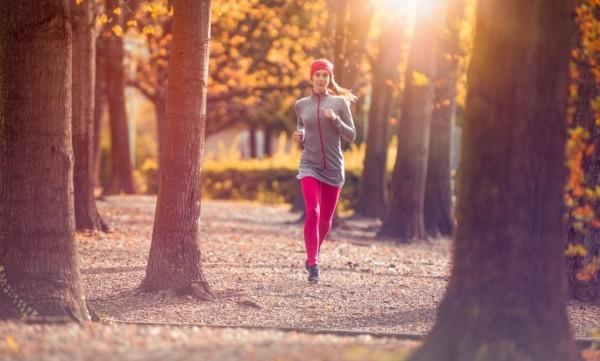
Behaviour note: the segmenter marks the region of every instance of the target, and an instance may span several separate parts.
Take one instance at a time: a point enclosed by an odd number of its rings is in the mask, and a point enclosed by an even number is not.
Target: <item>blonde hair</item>
[[[358,97],[351,92],[351,90],[342,87],[338,85],[335,81],[333,77],[331,77],[330,82],[330,86],[335,94],[344,98],[348,104],[350,104],[357,101]]]

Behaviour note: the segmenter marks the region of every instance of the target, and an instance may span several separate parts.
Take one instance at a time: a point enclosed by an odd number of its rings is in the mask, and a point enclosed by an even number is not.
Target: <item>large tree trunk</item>
[[[0,319],[30,317],[48,320],[90,320],[90,314],[81,290],[75,239],[73,192],[73,156],[71,144],[71,86],[72,38],[68,0],[23,0],[14,2],[0,1],[0,54],[4,54],[0,61],[0,230]]]
[[[125,78],[123,62],[124,53],[123,44],[123,38],[112,33],[106,40],[105,46],[106,52],[106,77],[107,95],[110,123],[111,145],[111,179],[103,193],[108,194],[116,194],[122,191],[129,195],[135,193],[132,174],[132,164],[130,156],[130,147],[128,123],[125,105]],[[123,0],[106,0],[107,12],[113,17],[113,22],[109,23],[110,27],[120,25],[123,29],[123,14],[118,15],[113,12],[114,8],[119,7],[123,10]]]
[[[383,30],[378,43],[379,53],[376,62],[373,66],[373,94],[369,114],[366,149],[361,178],[356,213],[363,216],[384,218],[386,201],[386,175],[387,153],[389,140],[388,127],[389,120],[395,96],[394,91],[399,80],[398,68],[400,59],[401,42],[397,41],[402,32],[402,23],[397,16]]]
[[[433,98],[433,81],[435,73],[435,49],[437,45],[439,18],[438,13],[429,10],[426,2],[422,2],[417,5],[417,14],[415,32],[412,40],[409,61],[407,68],[402,113],[398,133],[398,150],[392,176],[392,185],[388,212],[385,217],[379,235],[394,237],[406,242],[413,240],[423,240],[427,238],[424,225],[424,198],[427,169],[428,147]]]
[[[93,142],[95,87],[94,77],[95,73],[95,33],[93,25],[93,8],[94,4],[92,0],[87,0],[73,7],[73,57],[72,62],[73,68],[72,105],[73,103],[72,122],[74,161],[74,196],[76,229],[95,229],[107,231],[108,227],[102,220],[97,210],[93,190]]]
[[[147,292],[167,290],[173,290],[178,293],[188,293],[203,299],[209,299],[213,297],[202,271],[199,243],[200,192],[201,188],[200,177],[201,157],[204,145],[210,29],[210,0],[175,0],[173,20],[173,44],[169,67],[169,79],[167,96],[166,123],[164,162],[161,166],[159,192],[151,248],[145,277],[139,289]]]
[[[462,150],[463,157],[460,192],[457,209],[458,219],[453,256],[453,266],[447,292],[440,305],[436,323],[424,346],[413,356],[412,360],[484,360],[488,361],[525,360],[566,361],[577,359],[577,349],[569,329],[566,307],[566,286],[561,225],[565,172],[563,163],[566,128],[567,80],[572,5],[570,1],[485,0],[480,2],[477,16],[475,44],[469,76],[467,109]]]
[[[577,47],[573,50],[576,55],[572,64],[577,70],[576,86],[577,92],[573,107],[574,112],[570,131],[584,130],[590,135],[583,147],[578,147],[581,160],[574,172],[581,172],[583,184],[576,185],[594,190],[600,182],[600,128],[596,124],[596,118],[600,113],[600,109],[595,110],[591,103],[600,98],[600,83],[593,74],[594,66],[598,61],[598,54],[584,48],[584,43],[589,43],[589,37],[594,37],[595,33],[581,32],[581,27],[585,27],[595,20],[596,26],[600,20],[599,6],[591,6],[587,8],[581,7],[578,18],[579,31],[576,32]],[[597,219],[600,214],[600,202],[587,200],[584,191],[580,194],[570,184],[568,188],[568,195],[573,200],[567,232],[567,242],[572,245],[582,245],[587,251],[587,255],[583,256],[568,257],[568,281],[570,297],[583,301],[594,302],[600,301],[600,272],[591,272],[584,277],[578,277],[579,273],[585,270],[587,265],[600,261],[600,229],[586,222],[576,218],[574,214],[578,208],[588,206],[592,208]],[[571,151],[567,151],[571,158],[578,157]],[[593,146],[591,154],[585,151]],[[582,20],[589,15],[594,20],[588,19]],[[574,226],[579,223],[579,227]]]
[[[452,201],[450,165],[451,134],[456,108],[456,89],[458,76],[460,52],[460,28],[466,4],[464,0],[450,0],[446,16],[446,29],[443,33],[438,54],[438,66],[434,90],[434,108],[432,113],[431,128],[429,140],[429,151],[424,206],[425,227],[428,234],[434,236],[451,236],[453,228]]]

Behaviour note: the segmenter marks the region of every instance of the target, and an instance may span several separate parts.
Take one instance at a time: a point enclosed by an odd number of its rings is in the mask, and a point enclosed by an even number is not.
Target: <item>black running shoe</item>
[[[319,268],[318,264],[316,264],[312,266],[309,266],[308,271],[309,275],[308,276],[308,281],[313,282],[318,282],[319,280]]]
[[[305,270],[308,271],[309,269],[308,260],[306,260],[305,263]]]

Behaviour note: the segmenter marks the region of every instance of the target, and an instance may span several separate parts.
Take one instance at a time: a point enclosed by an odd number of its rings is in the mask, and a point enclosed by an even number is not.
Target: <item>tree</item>
[[[106,89],[110,123],[111,153],[111,178],[103,193],[108,194],[118,193],[122,191],[128,194],[136,193],[132,175],[132,163],[130,155],[129,129],[125,104],[125,78],[123,62],[124,55],[122,34],[124,26],[124,11],[123,0],[106,0],[106,9],[112,20],[107,25],[103,36],[105,43],[103,47],[106,53],[105,59],[106,69]]]
[[[392,182],[390,194],[389,208],[378,235],[396,237],[404,241],[422,240],[427,238],[424,226],[424,197],[427,168],[428,147],[433,98],[433,82],[435,67],[435,50],[437,46],[439,19],[437,12],[429,8],[428,2],[419,2],[417,9],[416,25],[411,45],[409,60],[405,77],[405,84],[400,122],[398,130],[398,151],[392,175]]]
[[[95,75],[95,35],[93,17],[94,1],[87,0],[77,4],[73,2],[72,18],[73,22],[73,57],[72,64],[73,68],[72,105],[72,127],[74,159],[74,188],[75,222],[77,229],[99,229],[107,232],[108,228],[98,213],[93,193],[94,139],[93,133],[94,129]]]
[[[94,113],[93,144],[93,174],[94,186],[100,186],[101,150],[102,117],[106,101],[106,69],[105,58],[103,48],[104,41],[101,34],[96,40],[95,78],[94,101]]]
[[[456,108],[457,83],[459,70],[460,50],[460,37],[461,23],[465,9],[466,2],[462,0],[449,0],[445,20],[446,25],[440,43],[440,50],[437,54],[438,58],[438,66],[434,89],[434,103],[429,140],[429,149],[424,206],[425,227],[428,234],[434,236],[451,236],[453,228],[452,201],[450,170],[450,156],[451,134]]]
[[[198,245],[200,208],[200,173],[201,157],[204,144],[210,33],[210,0],[175,0],[173,10],[173,40],[171,57],[169,63],[169,80],[166,105],[165,150],[162,154],[160,179],[157,206],[151,248],[145,277],[139,289],[146,292],[172,290],[178,293],[187,293],[202,299],[212,299],[213,296],[203,274],[201,264],[201,253]]]
[[[570,332],[566,309],[566,289],[561,220],[565,171],[563,167],[566,126],[567,83],[572,5],[570,1],[551,1],[487,0],[479,2],[474,47],[468,80],[468,96],[461,154],[463,158],[457,213],[458,219],[453,255],[453,268],[446,293],[439,307],[436,323],[422,348],[413,356],[411,360],[531,360],[564,361],[577,359],[577,348]]]
[[[396,15],[393,19],[389,19],[380,36],[378,43],[378,49],[379,53],[372,67],[373,71],[373,80],[372,84],[373,92],[370,108],[365,156],[363,164],[363,170],[360,180],[360,185],[356,213],[363,216],[383,218],[385,213],[386,197],[386,175],[387,155],[389,140],[388,124],[396,94],[394,92],[398,89],[399,75],[398,67],[400,62],[401,44],[398,40],[401,36],[404,24]]]
[[[40,317],[46,319],[89,320],[91,316],[81,290],[75,239],[73,191],[73,156],[71,142],[71,72],[72,40],[69,0],[25,0],[13,2],[0,1],[0,54],[11,54],[1,58],[0,65],[0,237],[0,318]]]

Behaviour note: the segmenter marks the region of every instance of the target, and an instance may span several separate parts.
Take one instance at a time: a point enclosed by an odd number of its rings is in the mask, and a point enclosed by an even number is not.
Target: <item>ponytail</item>
[[[330,84],[332,89],[335,94],[344,98],[348,104],[355,102],[358,100],[357,96],[352,93],[351,90],[342,87],[337,84],[333,78],[331,78]]]

